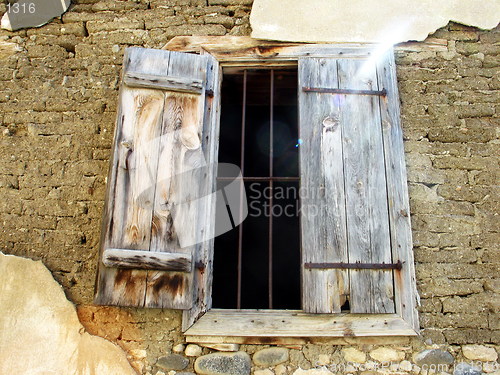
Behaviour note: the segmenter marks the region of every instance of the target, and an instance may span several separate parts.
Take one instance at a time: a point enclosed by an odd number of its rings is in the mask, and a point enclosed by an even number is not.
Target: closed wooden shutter
[[[414,298],[412,283],[413,265],[405,166],[392,50],[382,55],[363,58],[303,58],[299,60],[299,128],[302,141],[300,157],[301,167],[301,185],[303,192],[301,221],[302,229],[303,276],[303,308],[306,312],[323,313],[339,312],[347,300],[351,313],[392,313],[403,310],[404,299]],[[395,297],[395,281],[399,292]],[[397,269],[400,262],[403,269]]]
[[[215,173],[214,159],[217,137],[212,126],[217,123],[212,105],[214,93],[219,78],[217,62],[209,56],[139,48],[129,48],[125,52],[118,111],[108,183],[101,241],[101,249],[96,291],[96,303],[110,305],[187,309],[193,309],[194,293],[198,293],[208,261],[204,247],[211,246],[210,233],[213,229],[215,196],[213,192]]]

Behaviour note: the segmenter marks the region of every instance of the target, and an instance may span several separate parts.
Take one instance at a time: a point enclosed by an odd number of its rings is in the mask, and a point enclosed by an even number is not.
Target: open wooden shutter
[[[323,313],[339,312],[348,298],[351,313],[385,313],[404,312],[405,299],[414,298],[412,283],[414,277],[406,177],[395,72],[392,50],[382,55],[351,58],[303,58],[299,60],[299,128],[302,141],[300,156],[301,168],[301,188],[307,192],[302,200],[303,308],[306,312]],[[407,303],[413,309],[414,303]]]
[[[101,239],[101,248],[95,300],[97,304],[181,309],[192,310],[199,283],[203,284],[208,263],[206,247],[212,245],[210,233],[213,229],[215,196],[213,192],[216,169],[214,161],[217,139],[216,132],[213,128],[217,112],[213,110],[214,88],[218,87],[219,69],[217,62],[210,56],[129,47],[125,52],[119,106],[109,173]]]

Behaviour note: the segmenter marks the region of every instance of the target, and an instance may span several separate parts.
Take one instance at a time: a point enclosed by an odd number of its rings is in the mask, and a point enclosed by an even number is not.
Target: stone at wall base
[[[102,338],[86,333],[78,319],[74,305],[66,299],[63,289],[53,278],[50,272],[41,262],[0,253],[0,374],[26,374],[30,373],[59,374],[95,373],[110,375],[132,375],[136,373],[127,361],[125,352],[112,343]]]

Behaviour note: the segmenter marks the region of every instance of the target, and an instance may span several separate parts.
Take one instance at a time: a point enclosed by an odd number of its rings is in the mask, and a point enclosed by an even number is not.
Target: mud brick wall
[[[498,139],[500,127],[500,29],[486,32],[451,23],[431,36],[448,40],[448,52],[398,53],[397,60],[410,194],[415,259],[419,293],[421,297],[420,320],[425,336],[439,343],[461,344],[475,342],[500,342],[499,298],[500,274],[499,230],[500,226],[499,148]]]
[[[18,51],[0,51],[0,250],[6,253],[42,260],[65,289],[68,298],[78,305],[80,319],[90,332],[110,339],[127,350],[134,365],[143,373],[169,372],[158,366],[158,358],[172,352],[183,353],[179,313],[174,311],[125,309],[96,306],[92,304],[105,185],[116,110],[119,78],[124,48],[131,46],[160,48],[175,35],[249,35],[250,0],[161,0],[113,1],[81,0],[74,3],[65,15],[40,28],[11,32],[0,30],[0,43],[13,43]],[[421,297],[420,317],[422,338],[393,343],[382,340],[352,347],[367,355],[379,345],[392,345],[391,350],[401,351],[411,361],[411,353],[438,345],[463,360],[462,345],[481,344],[498,349],[500,341],[500,308],[499,199],[500,28],[487,32],[451,23],[430,37],[447,40],[448,50],[413,52],[398,50],[396,54],[410,192],[414,247],[417,269],[418,290]],[[290,359],[278,370],[272,366],[272,373],[292,373],[297,367],[312,368],[319,363],[345,357],[340,347],[308,345],[290,350]],[[254,345],[240,348],[251,354],[260,349]],[[6,10],[2,3],[0,13]]]

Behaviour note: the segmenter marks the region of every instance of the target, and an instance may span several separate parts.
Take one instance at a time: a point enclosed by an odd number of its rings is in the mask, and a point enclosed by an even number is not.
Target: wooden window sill
[[[212,309],[206,313],[190,328],[185,332],[186,342],[209,343],[272,344],[300,344],[326,341],[330,338],[349,338],[390,336],[394,337],[407,336],[416,336],[417,332],[397,314],[310,314],[297,310],[242,310]]]

